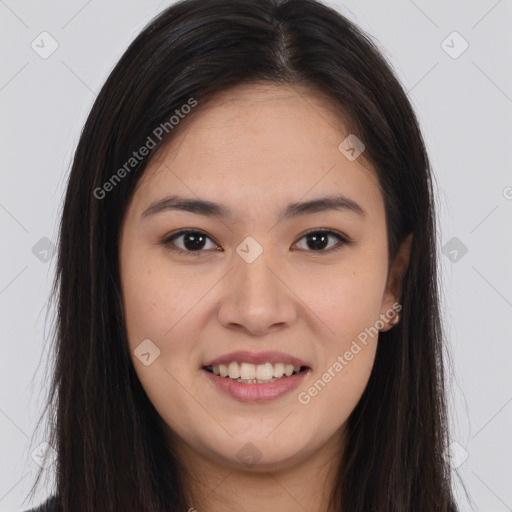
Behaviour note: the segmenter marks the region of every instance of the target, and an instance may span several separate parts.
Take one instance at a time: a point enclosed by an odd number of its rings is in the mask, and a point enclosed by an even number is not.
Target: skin
[[[280,85],[243,85],[224,92],[184,121],[183,127],[150,163],[128,207],[120,237],[120,268],[128,338],[134,367],[146,393],[167,426],[169,444],[191,476],[187,490],[191,509],[213,512],[231,510],[248,511],[325,511],[344,441],[345,424],[366,387],[374,361],[378,337],[370,337],[366,345],[307,405],[298,402],[298,393],[311,387],[350,347],[359,334],[389,312],[399,296],[401,278],[408,264],[411,238],[404,240],[388,276],[387,241],[384,201],[374,171],[362,155],[352,162],[337,148],[348,134],[340,116],[326,98],[311,90]],[[277,350],[304,359],[312,369],[299,388],[267,403],[241,403],[219,390],[203,375],[202,365],[214,358],[236,350],[260,351]],[[182,211],[165,211],[142,218],[142,213],[150,204],[171,194],[220,202],[233,210],[233,219],[220,219]],[[291,202],[304,201],[340,193],[361,205],[365,216],[346,210],[323,211],[277,222],[278,212]],[[171,234],[184,228],[202,230],[207,236],[198,257],[177,254],[162,242]],[[351,243],[339,246],[333,234],[319,251],[304,233],[311,229],[340,231]],[[147,338],[160,349],[160,355],[147,367],[132,352]],[[264,250],[250,265],[235,250],[250,235]],[[255,465],[248,467],[236,454],[250,441],[262,455]],[[173,240],[176,248],[193,252],[183,236]],[[394,327],[386,321],[380,331]]]

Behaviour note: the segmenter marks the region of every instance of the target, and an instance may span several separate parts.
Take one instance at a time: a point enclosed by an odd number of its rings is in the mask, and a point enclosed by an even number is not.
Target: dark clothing
[[[38,507],[28,510],[23,512],[61,512],[61,509],[56,497],[57,496],[51,496],[50,498]],[[459,511],[453,510],[450,512],[457,512]]]
[[[50,496],[47,500],[37,507],[24,511],[25,512],[61,512],[60,504],[58,502],[56,496]]]

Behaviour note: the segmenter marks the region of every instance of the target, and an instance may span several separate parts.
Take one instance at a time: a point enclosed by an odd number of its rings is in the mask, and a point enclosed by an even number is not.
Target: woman
[[[447,437],[433,196],[429,161],[414,111],[393,72],[372,41],[339,13],[314,0],[185,0],[166,9],[134,40],[108,78],[89,115],[74,158],[62,216],[56,288],[59,292],[55,371],[47,408],[54,416],[49,443],[57,450],[55,495],[39,510],[82,511],[258,510],[359,511],[455,511],[448,465],[443,458]]]

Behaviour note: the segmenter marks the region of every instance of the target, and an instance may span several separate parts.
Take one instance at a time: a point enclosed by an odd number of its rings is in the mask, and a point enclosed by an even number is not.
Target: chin
[[[216,442],[210,449],[216,460],[238,471],[243,470],[254,472],[277,471],[295,467],[299,461],[308,457],[310,452],[314,452],[315,446],[305,446],[304,441],[299,439],[295,433],[289,433],[270,439],[273,434],[268,437],[268,433],[252,436],[246,432],[239,439],[235,436],[222,444]]]

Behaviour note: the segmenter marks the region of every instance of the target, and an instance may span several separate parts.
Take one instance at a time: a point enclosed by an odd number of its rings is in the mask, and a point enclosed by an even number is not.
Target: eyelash
[[[165,247],[177,254],[194,257],[201,257],[205,251],[203,249],[196,251],[183,250],[178,248],[173,244],[174,240],[183,235],[190,234],[197,234],[202,235],[215,243],[205,232],[198,230],[189,229],[185,230],[181,230],[166,237],[162,242]],[[336,231],[328,229],[323,229],[315,228],[303,234],[299,239],[299,241],[311,234],[325,234],[336,237],[339,241],[338,244],[331,248],[326,250],[320,250],[316,251],[310,250],[306,250],[306,252],[310,252],[314,254],[330,254],[339,250],[344,246],[350,244],[350,241],[340,233]]]

